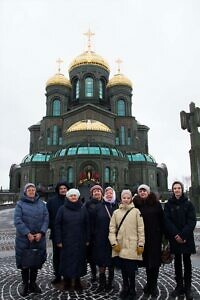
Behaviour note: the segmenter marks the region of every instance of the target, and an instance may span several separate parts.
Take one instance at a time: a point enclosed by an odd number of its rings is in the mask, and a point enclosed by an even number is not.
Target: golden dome
[[[79,121],[70,126],[66,131],[68,134],[68,132],[81,131],[87,130],[94,131],[98,131],[111,132],[111,129],[109,127],[102,123],[98,121],[94,120],[83,120]]]
[[[69,72],[74,68],[78,66],[84,65],[87,64],[97,65],[102,67],[103,68],[107,71],[111,70],[109,68],[109,67],[108,63],[99,55],[92,51],[89,50],[84,52],[75,58],[72,62],[69,67]]]
[[[118,73],[119,74],[115,74],[109,81],[107,85],[107,87],[110,87],[118,85],[123,85],[128,86],[132,88],[132,82],[126,77],[122,74]]]
[[[59,73],[56,74],[52,77],[49,79],[48,80],[46,84],[46,87],[53,85],[61,85],[69,87],[71,87],[71,83],[70,82],[63,74]]]

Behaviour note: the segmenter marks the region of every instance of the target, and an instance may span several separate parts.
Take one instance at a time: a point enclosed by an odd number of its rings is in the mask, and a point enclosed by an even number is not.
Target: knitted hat
[[[80,193],[78,189],[72,188],[73,189],[69,189],[66,194],[66,197],[68,197],[72,195],[76,195],[78,199],[80,197]]]
[[[102,194],[103,192],[103,190],[101,186],[99,185],[95,185],[91,187],[90,192],[92,195],[93,190],[97,189],[101,191]]]
[[[123,190],[122,190],[121,194],[121,198],[126,194],[128,194],[132,199],[132,193],[129,189],[125,189]]]
[[[138,193],[139,191],[139,190],[144,189],[146,191],[147,191],[148,194],[150,194],[150,187],[149,186],[145,184],[141,184],[138,188]]]
[[[24,187],[24,193],[26,193],[27,189],[30,187],[34,187],[36,189],[35,185],[32,183],[27,183]]]

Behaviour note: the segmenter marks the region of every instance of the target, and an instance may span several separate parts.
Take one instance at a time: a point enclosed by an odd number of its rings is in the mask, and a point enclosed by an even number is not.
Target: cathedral
[[[132,114],[132,93],[133,89],[132,82],[120,72],[120,60],[118,60],[118,72],[110,79],[110,68],[105,59],[92,50],[90,37],[94,34],[89,30],[86,34],[88,39],[87,50],[76,57],[70,63],[67,76],[61,74],[60,67],[61,59],[57,60],[59,65],[57,74],[46,81],[46,114],[41,121],[29,127],[30,135],[30,151],[22,160],[20,164],[13,164],[10,169],[10,191],[19,192],[27,182],[33,182],[40,190],[51,191],[59,180],[65,180],[72,187],[76,187],[83,191],[88,189],[92,184],[99,184],[103,187],[111,186],[118,192],[125,188],[136,189],[139,184],[144,183],[149,185],[152,190],[161,194],[168,191],[168,184],[167,180],[168,172],[165,163],[158,164],[154,158],[149,152],[148,145],[148,126],[140,124]]]

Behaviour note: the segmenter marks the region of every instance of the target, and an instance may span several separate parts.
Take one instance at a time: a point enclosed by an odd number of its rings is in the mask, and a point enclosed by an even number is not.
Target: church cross
[[[58,64],[58,71],[60,74],[61,69],[61,65],[63,62],[64,61],[60,58],[57,58],[59,59],[55,62]]]
[[[87,36],[88,40],[88,46],[87,44],[88,50],[86,51],[90,52],[91,50],[91,38],[94,34],[95,36],[95,33],[91,32],[90,27],[89,30],[85,33],[83,34]]]
[[[117,66],[117,71],[119,75],[120,73],[120,64],[123,62],[119,57],[116,61],[118,68]]]

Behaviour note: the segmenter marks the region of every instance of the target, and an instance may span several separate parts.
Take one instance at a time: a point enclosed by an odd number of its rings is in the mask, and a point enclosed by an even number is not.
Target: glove
[[[118,253],[121,251],[121,248],[119,244],[114,244],[116,245],[112,245],[113,250]]]
[[[144,247],[142,246],[138,246],[136,250],[137,251],[137,255],[140,255],[138,256],[142,255],[143,251],[144,253]]]

